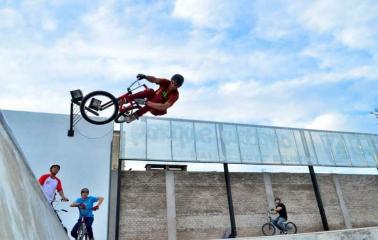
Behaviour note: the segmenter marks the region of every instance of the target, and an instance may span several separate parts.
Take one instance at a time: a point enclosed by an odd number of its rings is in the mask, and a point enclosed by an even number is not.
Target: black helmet
[[[82,188],[81,191],[81,193],[85,192],[89,194],[89,189],[87,188]]]
[[[56,164],[52,164],[50,167],[50,169],[51,171],[53,167],[57,167],[60,171],[60,165]]]
[[[172,81],[176,83],[179,87],[182,86],[182,85],[184,81],[184,77],[182,75],[178,74],[174,74],[171,78]]]

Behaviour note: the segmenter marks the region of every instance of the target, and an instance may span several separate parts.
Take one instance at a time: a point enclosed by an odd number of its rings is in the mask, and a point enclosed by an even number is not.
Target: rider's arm
[[[102,203],[103,203],[104,199],[103,197],[98,197],[98,203],[97,205],[99,208]]]
[[[152,83],[159,84],[160,84],[160,82],[164,79],[153,77],[155,76],[146,76],[146,80],[147,80]]]
[[[156,103],[148,101],[146,102],[146,106],[147,106],[160,111],[164,111],[166,110],[173,105],[171,102],[161,103]]]
[[[80,203],[74,202],[70,204],[70,207],[77,207],[81,204]]]
[[[65,197],[63,190],[59,191],[58,190],[59,195],[60,195],[62,200],[64,201],[68,201],[68,198]]]
[[[61,197],[62,201],[68,201],[68,200],[65,196],[63,190],[61,182],[59,178],[57,178],[58,183],[57,188],[57,190],[59,194]]]
[[[278,207],[274,210],[277,212],[278,212],[282,210],[282,207]]]

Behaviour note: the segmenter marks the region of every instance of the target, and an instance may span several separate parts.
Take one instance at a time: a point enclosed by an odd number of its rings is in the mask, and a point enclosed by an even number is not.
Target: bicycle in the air
[[[265,236],[268,236],[275,235],[278,230],[279,234],[293,234],[297,233],[297,229],[296,225],[292,222],[288,222],[286,221],[282,224],[284,225],[284,229],[283,231],[277,228],[272,222],[272,216],[275,215],[274,209],[271,209],[271,210],[267,212],[269,221],[262,226],[262,231]]]
[[[84,96],[80,104],[80,111],[84,119],[93,124],[99,125],[108,123],[114,120],[117,123],[121,123],[125,121],[126,117],[132,115],[134,111],[143,107],[138,103],[138,99],[132,99],[128,97],[137,89],[143,88],[147,91],[149,88],[138,79],[131,84],[127,89],[127,93],[124,94],[117,98],[110,93],[105,91],[95,91],[88,94]]]

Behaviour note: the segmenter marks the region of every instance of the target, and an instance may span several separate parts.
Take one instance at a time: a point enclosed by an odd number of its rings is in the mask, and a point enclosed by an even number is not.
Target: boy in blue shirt
[[[76,201],[71,204],[70,207],[79,207],[79,211],[80,215],[78,221],[73,228],[71,232],[71,236],[77,239],[78,235],[78,230],[81,224],[81,220],[83,216],[84,217],[86,226],[88,233],[89,238],[93,240],[93,235],[92,226],[94,219],[93,211],[94,211],[98,210],[101,204],[103,203],[104,199],[103,197],[99,197],[89,196],[89,191],[86,187],[81,190],[81,198],[76,199]],[[94,206],[93,206],[95,202],[98,202],[98,204]]]

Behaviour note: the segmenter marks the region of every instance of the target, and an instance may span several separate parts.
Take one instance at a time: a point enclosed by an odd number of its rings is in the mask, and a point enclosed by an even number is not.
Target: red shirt
[[[165,103],[167,102],[171,104],[172,105],[177,101],[179,97],[179,93],[177,90],[177,89],[168,93],[168,89],[170,84],[170,81],[165,79],[161,79],[159,84],[160,86],[155,92],[155,96],[151,99],[150,100],[151,102],[160,103]]]
[[[42,190],[45,196],[50,203],[54,200],[56,190],[58,192],[62,190],[62,185],[60,179],[56,177],[53,178],[49,175],[51,174],[45,174],[41,176],[38,181],[42,187]]]

